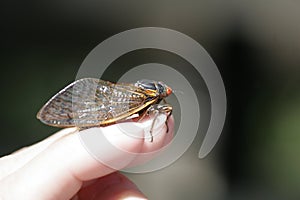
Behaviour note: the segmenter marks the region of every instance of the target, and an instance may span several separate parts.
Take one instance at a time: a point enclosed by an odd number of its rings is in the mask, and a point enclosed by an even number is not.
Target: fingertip
[[[157,126],[158,127],[154,128],[153,140],[152,143],[149,139],[145,138],[145,141],[140,151],[140,153],[138,153],[133,161],[126,167],[132,167],[143,164],[149,161],[153,158],[158,155],[167,148],[167,146],[172,140],[174,133],[174,119],[171,115],[168,119],[167,124],[165,123],[167,119],[166,120],[166,116],[162,115],[160,119],[160,121],[158,121]],[[143,131],[147,131],[147,128],[146,130]],[[151,118],[150,121],[151,123]]]

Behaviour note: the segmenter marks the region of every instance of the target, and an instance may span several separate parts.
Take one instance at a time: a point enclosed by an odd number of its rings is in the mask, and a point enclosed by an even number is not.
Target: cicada
[[[164,83],[160,81],[146,80],[140,80],[135,83],[114,83],[94,78],[84,78],[74,82],[67,86],[51,98],[40,110],[37,115],[37,118],[47,125],[64,128],[67,127],[78,127],[82,129],[98,126],[105,126],[109,125],[130,119],[134,115],[138,116],[135,118],[141,119],[146,115],[154,113],[154,119],[150,130],[151,138],[153,141],[152,130],[156,118],[159,113],[163,113],[167,114],[167,118],[171,115],[172,107],[165,102],[165,98],[172,93],[172,89]],[[163,100],[165,104],[158,104]]]

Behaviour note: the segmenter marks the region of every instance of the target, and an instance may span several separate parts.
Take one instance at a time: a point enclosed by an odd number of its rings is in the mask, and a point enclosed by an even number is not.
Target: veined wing
[[[44,123],[52,126],[65,127],[75,126],[82,127],[86,127],[110,123],[123,119],[141,110],[155,100],[148,101],[145,94],[141,93],[139,88],[132,84],[115,84],[108,81],[105,81],[93,78],[85,78],[74,82],[62,90],[54,96],[42,107],[36,117]]]

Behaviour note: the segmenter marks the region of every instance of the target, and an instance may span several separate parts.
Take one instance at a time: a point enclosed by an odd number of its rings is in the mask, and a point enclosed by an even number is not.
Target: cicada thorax
[[[160,99],[162,99],[166,97],[172,93],[172,91],[170,87],[168,87],[165,83],[158,81],[156,81],[144,79],[142,80],[137,81],[135,85],[141,89],[142,90],[144,90],[144,93],[151,97],[156,97]]]

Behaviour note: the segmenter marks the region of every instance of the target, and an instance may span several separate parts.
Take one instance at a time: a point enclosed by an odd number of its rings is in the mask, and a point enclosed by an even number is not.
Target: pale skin
[[[68,128],[60,131],[40,142],[31,146],[23,148],[9,155],[0,158],[0,199],[47,200],[66,200],[70,199],[91,200],[103,199],[108,200],[131,199],[147,199],[147,197],[138,189],[136,185],[125,176],[113,169],[103,164],[91,156],[83,146],[77,134],[76,128]],[[166,134],[166,127],[162,128],[159,133],[154,133],[154,138],[153,142],[143,138],[136,138],[128,136],[121,132],[116,132],[113,134],[103,132],[114,144],[126,150],[123,155],[112,156],[111,160],[129,157],[126,152],[143,153],[151,152],[159,150],[171,141],[173,134],[174,121],[171,116],[168,121],[168,126],[169,130]],[[137,157],[128,165],[133,165],[150,160],[153,156],[150,155],[142,160]]]

